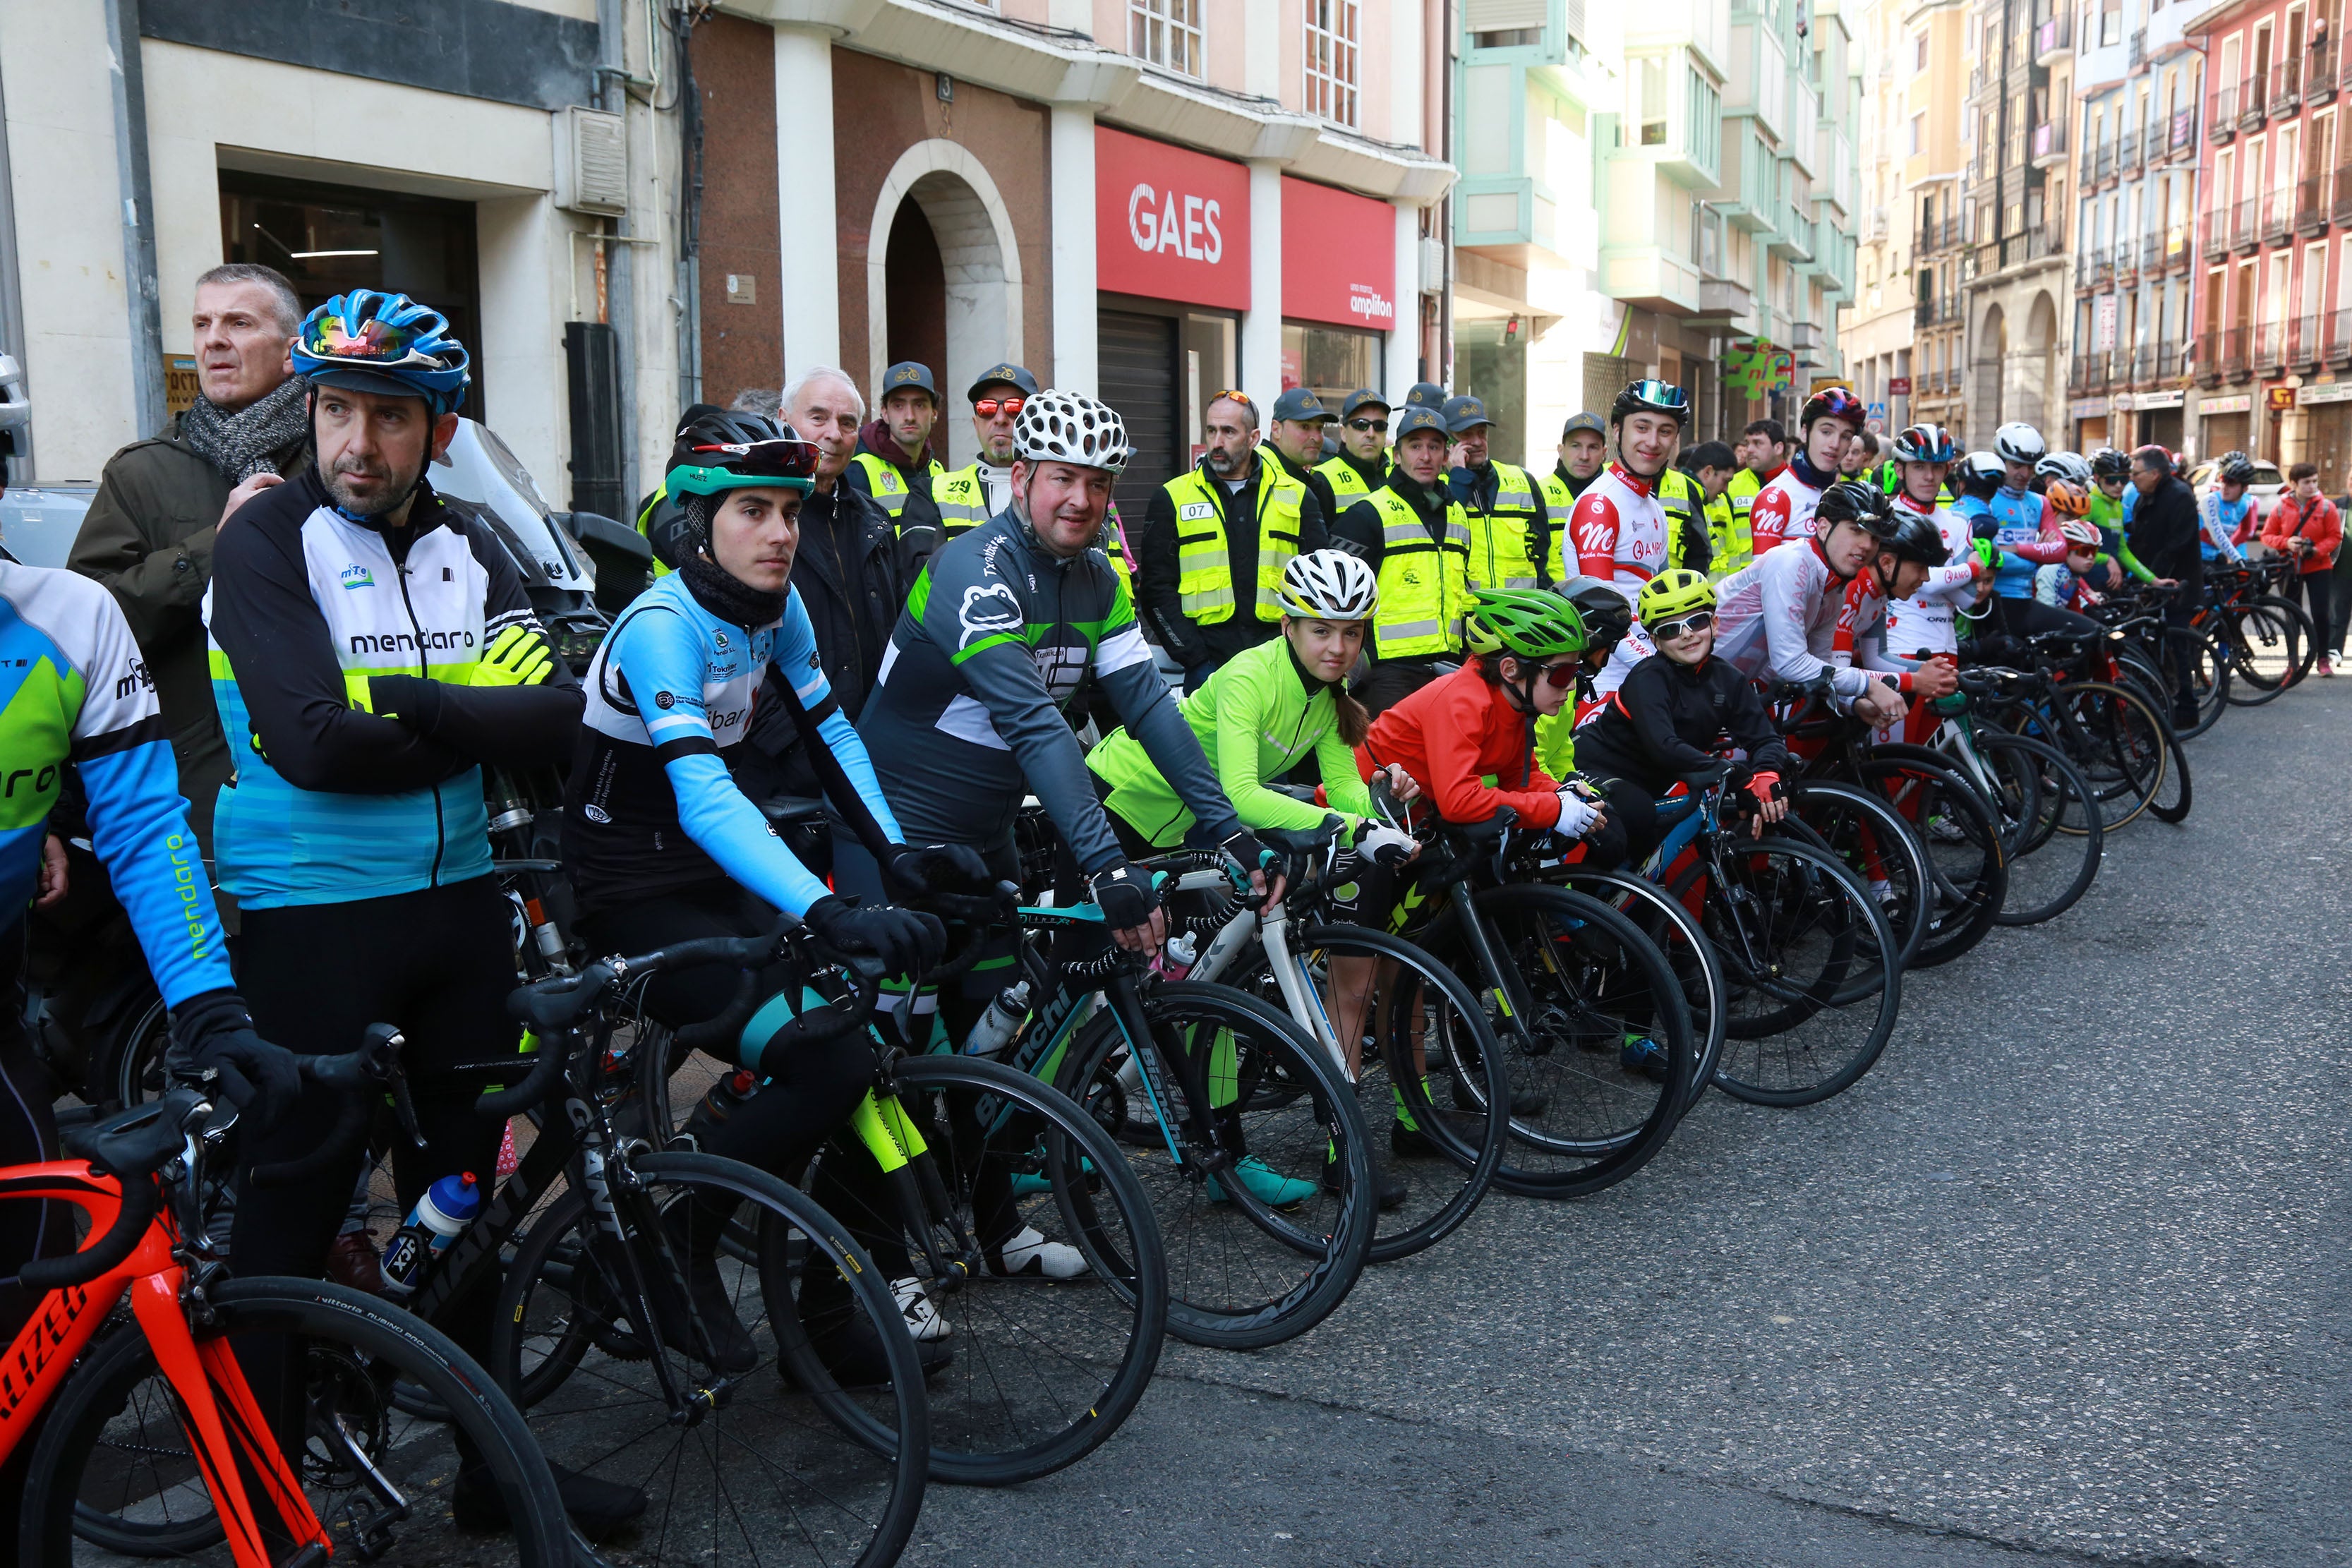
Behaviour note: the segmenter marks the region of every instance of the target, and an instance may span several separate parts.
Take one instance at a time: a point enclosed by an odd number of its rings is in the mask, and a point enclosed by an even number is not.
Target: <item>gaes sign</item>
[[[1246,166],[1098,126],[1096,131],[1097,279],[1100,289],[1229,309],[1248,307],[1250,245],[1248,174]]]

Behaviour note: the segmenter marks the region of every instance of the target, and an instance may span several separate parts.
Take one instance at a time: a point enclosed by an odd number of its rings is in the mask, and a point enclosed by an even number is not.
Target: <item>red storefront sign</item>
[[[1893,376],[1888,379],[1886,390],[1889,396],[1906,396],[1912,394],[1912,382],[1909,376]]]
[[[1286,176],[1283,181],[1283,314],[1287,317],[1377,331],[1390,331],[1396,325],[1396,213],[1389,204]]]
[[[1098,126],[1097,130],[1097,285],[1102,290],[1236,310],[1250,304],[1249,174],[1246,166]]]

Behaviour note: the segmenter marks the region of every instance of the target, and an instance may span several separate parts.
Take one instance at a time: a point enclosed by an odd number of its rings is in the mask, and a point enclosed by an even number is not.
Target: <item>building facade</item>
[[[1964,29],[1964,58],[1970,63],[1963,132],[1969,151],[1963,211],[1962,289],[1967,319],[1969,433],[1973,443],[1987,444],[2000,424],[2021,419],[2043,430],[2056,443],[2066,421],[2065,374],[2072,295],[2067,243],[2071,164],[2039,131],[2072,113],[2071,17],[2052,15],[2048,0],[1972,0]]]

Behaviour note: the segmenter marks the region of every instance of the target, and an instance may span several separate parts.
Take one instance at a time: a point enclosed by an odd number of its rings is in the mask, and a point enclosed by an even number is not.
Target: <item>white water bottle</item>
[[[404,1295],[412,1291],[426,1257],[444,1251],[479,1213],[482,1202],[476,1175],[469,1172],[438,1179],[421,1197],[386,1250],[382,1265],[388,1292]]]
[[[993,998],[970,1033],[963,1048],[964,1054],[979,1057],[993,1057],[1001,1053],[1018,1030],[1029,1009],[1029,985],[1025,979],[1003,990]]]

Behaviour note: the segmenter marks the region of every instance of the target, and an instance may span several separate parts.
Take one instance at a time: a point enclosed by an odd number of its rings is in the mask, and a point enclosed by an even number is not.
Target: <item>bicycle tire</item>
[[[1150,1133],[1121,1147],[1156,1216],[1169,1267],[1169,1331],[1190,1343],[1223,1349],[1259,1349],[1298,1337],[1337,1310],[1362,1274],[1376,1229],[1369,1138],[1353,1093],[1322,1048],[1282,1013],[1234,986],[1162,980],[1138,990],[1146,1025],[1172,1089],[1188,1099],[1175,1112],[1181,1132],[1162,1123],[1150,1077],[1137,1079],[1149,1102],[1138,1115]],[[1119,1070],[1130,1048],[1115,1007],[1105,1007],[1085,1026],[1066,1056],[1056,1084],[1116,1139],[1130,1126],[1129,1091]],[[1279,1183],[1311,1189],[1280,1213],[1241,1179],[1212,1190],[1213,1172],[1232,1172],[1248,1158]],[[1198,1070],[1178,1061],[1192,1039],[1202,1041],[1208,1058]],[[1327,1173],[1338,1192],[1293,1172]]]
[[[365,1489],[357,1468],[326,1445],[343,1437],[412,1499],[453,1477],[460,1460],[439,1425],[400,1415],[389,1395],[394,1378],[429,1388],[493,1479],[512,1530],[510,1560],[531,1568],[567,1568],[573,1560],[572,1535],[552,1476],[521,1415],[492,1379],[447,1337],[425,1322],[361,1292],[322,1281],[257,1276],[208,1286],[205,1319],[191,1325],[199,1344],[230,1335],[299,1336],[306,1345],[308,1438],[295,1469],[341,1552],[354,1550],[356,1499],[339,1510],[329,1499]],[[58,1565],[77,1561],[76,1537],[93,1552],[187,1557],[222,1542],[223,1531],[152,1347],[135,1322],[125,1322],[94,1344],[52,1401],[26,1472],[18,1561]],[[497,1562],[485,1534],[456,1534],[448,1508],[415,1509],[384,1525],[430,1552],[453,1551],[465,1561]],[[86,1498],[94,1455],[111,1449],[142,1456],[157,1490],[102,1507]],[[190,1513],[181,1521],[123,1520],[116,1510],[134,1505],[152,1515],[173,1491],[183,1493]],[[276,1513],[248,1473],[247,1500],[267,1530]],[[104,1485],[140,1472],[135,1463],[102,1478]],[[176,1455],[167,1482],[158,1452]]]
[[[688,1152],[637,1155],[614,1181],[614,1213],[627,1226],[637,1213],[665,1214],[677,1199],[709,1206],[688,1223],[745,1228],[744,1205],[758,1209],[761,1225],[783,1227],[804,1243],[813,1279],[820,1263],[842,1284],[851,1319],[831,1342],[857,1332],[876,1372],[845,1385],[821,1356],[799,1301],[772,1295],[767,1270],[728,1255],[730,1304],[760,1353],[751,1369],[730,1375],[714,1367],[689,1333],[660,1327],[660,1303],[636,1292],[635,1278],[657,1290],[679,1288],[666,1220],[635,1233],[625,1253],[605,1235],[588,1191],[574,1185],[534,1218],[500,1283],[492,1329],[491,1363],[550,1457],[597,1480],[646,1487],[649,1498],[635,1561],[724,1564],[755,1539],[752,1561],[791,1561],[796,1543],[812,1542],[811,1559],[884,1567],[900,1554],[920,1511],[931,1444],[921,1362],[884,1277],[844,1226],[804,1194],[765,1173],[730,1160]],[[773,1513],[792,1526],[746,1521],[737,1501],[747,1490],[773,1489]],[[721,1452],[758,1462],[730,1489],[714,1456]],[[786,1248],[772,1233],[762,1237],[762,1257]],[[656,1323],[636,1322],[632,1303],[642,1300]],[[654,1495],[666,1472],[667,1497]]]
[[[1700,891],[1702,920],[1725,963],[1733,1018],[1724,1057],[1713,1080],[1724,1092],[1749,1103],[1785,1108],[1818,1103],[1845,1090],[1867,1073],[1882,1055],[1900,1011],[1902,971],[1892,963],[1896,940],[1875,901],[1835,857],[1800,841],[1776,835],[1727,847],[1724,860],[1743,877],[1744,899],[1729,900],[1721,889],[1696,888],[1706,863],[1689,866],[1670,889],[1679,897]],[[1784,1073],[1780,1083],[1762,1082],[1769,1046],[1823,1018],[1864,1005],[1874,1006],[1858,1043],[1829,1046],[1819,1071]],[[1788,975],[1798,973],[1784,956],[1757,961],[1757,937],[1780,926],[1796,935],[1808,909],[1822,912],[1803,928],[1824,931],[1824,953],[1820,976],[1793,988]],[[1791,993],[1806,1003],[1801,1019],[1769,1033],[1750,1033],[1738,1022],[1741,994],[1755,991],[1775,1005],[1767,1017],[1787,1013]],[[1842,971],[1859,958],[1868,963],[1865,941],[1885,977],[1881,984],[1846,985]],[[1795,871],[1764,879],[1757,862],[1770,858],[1792,862]],[[1781,1049],[1811,1053],[1812,1047],[1801,1039]],[[1859,1003],[1836,1005],[1835,996],[1856,993]],[[1761,920],[1748,919],[1748,911],[1765,910]]]
[[[1907,968],[1930,932],[1929,900],[1918,891],[1931,884],[1927,853],[1912,826],[1882,798],[1862,786],[1833,778],[1801,778],[1789,784],[1792,816],[1820,838],[1819,847],[1834,853],[1877,895],[1896,935],[1900,963]],[[1850,816],[1856,812],[1867,816],[1878,830],[1866,847]],[[1885,870],[1893,899],[1879,893],[1872,869]],[[1895,921],[1898,908],[1905,919]]]
[[[1667,957],[1680,981],[1693,1026],[1694,1061],[1692,1087],[1682,1113],[1686,1115],[1709,1088],[1726,1040],[1727,1015],[1722,963],[1696,917],[1683,904],[1668,896],[1657,884],[1627,870],[1601,870],[1570,862],[1547,871],[1545,878],[1601,900],[1630,918]]]
[[[2189,815],[2193,803],[2193,784],[2186,752],[2178,735],[2168,730],[2166,735],[2168,755],[2168,766],[2157,791],[2148,801],[2148,815],[2169,825],[2179,825]]]
[[[2031,820],[2020,825],[2011,863],[2010,885],[1997,922],[2012,928],[2041,923],[2072,909],[2096,881],[2104,856],[2104,826],[2088,783],[2058,749],[2026,737],[1990,731],[1976,735],[1973,742],[1999,767],[2024,773],[2032,781]],[[2044,855],[2057,858],[2050,863],[2063,867],[2074,857],[2074,870],[2062,880],[2045,876]],[[2061,830],[2071,814],[2077,826],[2070,832]]]
[[[2237,683],[2245,689],[2244,695],[2231,699],[2241,707],[2264,704],[2296,681],[2298,669],[2308,668],[2301,650],[2311,646],[2305,635],[2309,623],[2297,605],[2276,595],[2263,595],[2218,607],[2217,612],[2227,629]],[[2275,673],[2268,667],[2274,662],[2279,666]]]
[[[2014,717],[2013,731],[2058,747],[2091,786],[2106,831],[2112,833],[2137,819],[2158,791],[2169,763],[2168,727],[2158,709],[2137,692],[2105,682],[2069,682],[2060,688],[2053,700],[2066,704],[2068,721],[2021,706]]]
[[[952,1484],[1005,1486],[1037,1479],[1077,1462],[1109,1438],[1135,1409],[1160,1357],[1169,1308],[1167,1261],[1147,1196],[1115,1142],[1067,1096],[1032,1075],[992,1060],[943,1054],[902,1058],[891,1068],[896,1092],[929,1146],[915,1161],[925,1220],[941,1257],[938,1270],[902,1212],[860,1210],[848,1188],[828,1184],[831,1210],[888,1270],[899,1267],[873,1239],[890,1233],[942,1322],[954,1354],[927,1373],[931,1478]],[[1000,1197],[1006,1206],[1000,1222],[1076,1245],[1089,1265],[1085,1276],[1064,1281],[991,1275],[979,1240],[981,1209]],[[763,1240],[762,1267],[772,1270],[776,1249]],[[782,1280],[768,1280],[769,1297],[784,1292]]]
[[[1908,823],[1917,818],[1915,837],[1927,856],[1937,891],[1928,933],[1907,962],[1908,968],[1929,968],[1947,963],[1976,947],[1992,929],[2008,892],[2007,858],[1991,807],[1975,784],[1952,769],[1940,753],[1923,748],[1897,744],[1875,746],[1856,767],[1862,782],[1885,789],[1889,805]]]

